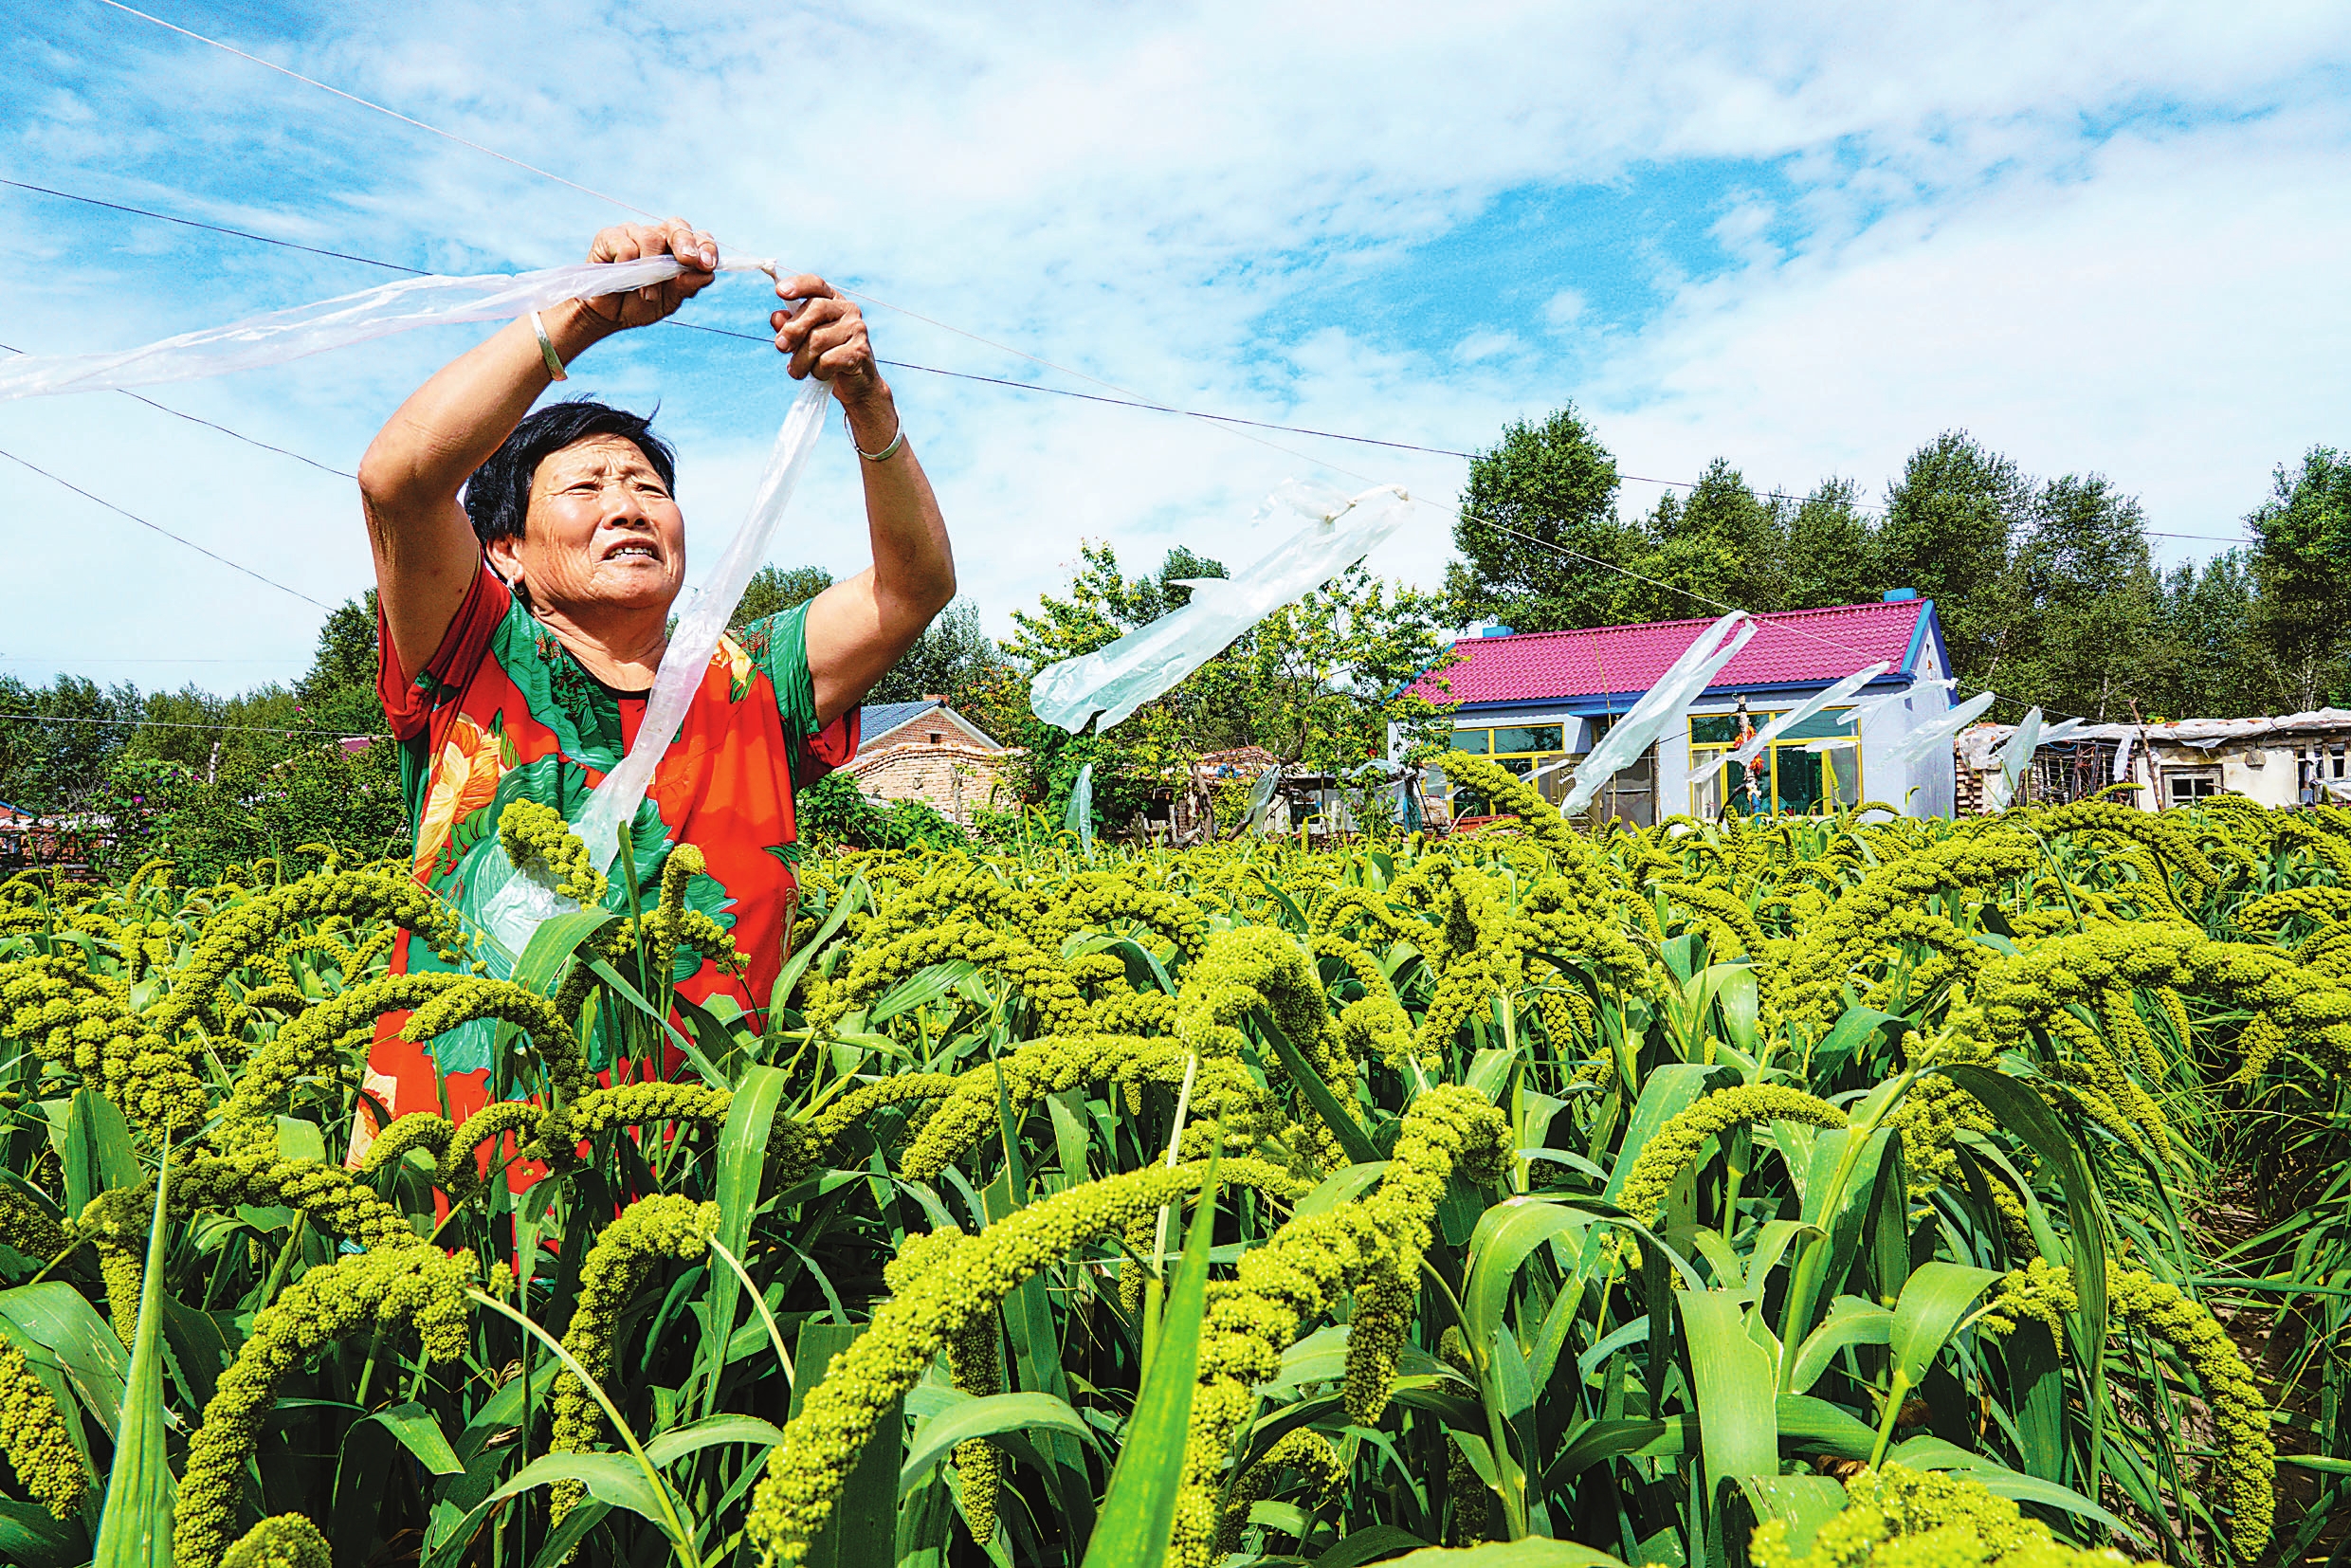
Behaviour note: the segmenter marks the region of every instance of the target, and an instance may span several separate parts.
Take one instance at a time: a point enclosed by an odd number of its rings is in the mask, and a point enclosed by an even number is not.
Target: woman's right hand
[[[611,331],[653,323],[670,316],[689,298],[712,282],[718,260],[718,246],[712,236],[675,217],[661,224],[618,224],[597,232],[587,260],[597,263],[625,262],[664,255],[675,255],[686,269],[673,280],[621,294],[608,295],[580,301],[583,308]]]

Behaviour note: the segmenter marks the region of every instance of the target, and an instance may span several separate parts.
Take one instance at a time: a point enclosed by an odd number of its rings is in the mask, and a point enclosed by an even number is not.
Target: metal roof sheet
[[[1414,688],[1433,700],[1470,703],[1561,700],[1643,692],[1650,687],[1710,623],[1710,618],[1551,632],[1465,638],[1453,645],[1463,660],[1438,674],[1423,676]],[[1909,675],[1932,601],[1910,599],[1757,615],[1758,631],[1707,689],[1833,683],[1870,664],[1885,660],[1898,675]]]

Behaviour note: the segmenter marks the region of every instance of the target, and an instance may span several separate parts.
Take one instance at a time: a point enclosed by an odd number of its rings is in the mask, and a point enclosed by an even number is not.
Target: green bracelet
[[[568,373],[554,345],[538,310],[533,310],[529,314],[551,380],[558,382],[568,379]]]

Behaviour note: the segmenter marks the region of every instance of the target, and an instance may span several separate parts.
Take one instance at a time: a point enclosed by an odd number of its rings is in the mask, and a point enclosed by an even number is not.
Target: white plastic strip
[[[812,376],[804,381],[773,447],[750,513],[672,634],[656,675],[636,738],[624,757],[593,791],[574,828],[596,868],[609,872],[619,851],[619,825],[633,821],[661,759],[676,738],[717,650],[718,643],[751,577],[764,559],[800,476],[823,428],[831,395],[830,385]],[[482,919],[501,942],[519,953],[538,922],[578,906],[535,878],[517,874],[486,896]]]
[[[406,279],[360,292],[171,337],[139,348],[86,355],[21,356],[0,365],[0,401],[41,395],[121,389],[200,378],[277,363],[421,327],[512,319],[573,299],[595,298],[668,281],[683,270],[675,258],[665,256],[623,263],[584,263],[519,274]],[[721,260],[719,270],[774,270],[772,260]]]
[[[1847,712],[1840,723],[1856,727],[1857,732],[1883,712],[1904,709],[1910,701],[1931,690],[1939,690],[1946,694],[1956,689],[1956,680],[1916,680],[1906,688],[1857,704]]]
[[[1686,782],[1694,786],[1714,775],[1725,763],[1742,768],[1761,755],[1765,748],[1786,732],[1832,704],[1844,701],[1891,667],[1889,664],[1882,661],[1859,670],[1817,693],[1794,709],[1778,717],[1726,758],[1719,757],[1691,772]]]
[[[1941,716],[1910,730],[1889,749],[1889,759],[1905,764],[1921,760],[1940,745],[1946,748],[1957,734],[1977,720],[1996,701],[1996,694],[1986,690]]]
[[[1047,666],[1031,677],[1030,704],[1037,717],[1076,735],[1098,717],[1097,734],[1103,734],[1190,674],[1269,613],[1337,576],[1396,531],[1410,516],[1409,496],[1398,486],[1379,486],[1352,498],[1334,497],[1317,520],[1235,577],[1188,580],[1192,597],[1186,605],[1092,652]]]
[[[1742,611],[1732,611],[1702,631],[1652,686],[1611,730],[1575,770],[1573,787],[1561,806],[1561,815],[1572,816],[1581,812],[1612,776],[1639,758],[1668,730],[1683,722],[1686,710],[1755,633],[1759,626]]]

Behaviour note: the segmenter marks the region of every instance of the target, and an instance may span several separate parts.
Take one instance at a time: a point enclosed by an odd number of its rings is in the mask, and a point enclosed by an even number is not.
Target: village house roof
[[[933,712],[944,711],[952,715],[960,727],[982,741],[989,750],[1004,750],[1002,743],[989,736],[968,718],[956,711],[940,698],[927,698],[915,702],[866,704],[859,709],[859,733],[861,753],[892,733]]]
[[[1461,662],[1416,681],[1413,690],[1428,698],[1470,707],[1490,704],[1636,697],[1652,686],[1706,626],[1710,618],[1547,632],[1465,637],[1453,646]],[[1708,691],[1828,684],[1881,660],[1893,665],[1886,681],[1912,679],[1930,638],[1937,648],[1939,669],[1947,667],[1932,601],[1908,596],[1884,602],[1757,615],[1759,629],[1718,676]]]
[[[2262,738],[2325,735],[2351,738],[2351,711],[2324,708],[2279,716],[2257,716],[2234,719],[2192,719],[2142,724],[2123,722],[2083,725],[2069,733],[2058,744],[2097,740],[2123,742],[2143,739],[2146,744],[2178,746],[2209,752],[2226,743],[2250,741]],[[1991,753],[2014,733],[2014,726],[1979,723],[1957,737],[1957,753],[1961,765],[1979,772],[1991,768]]]

